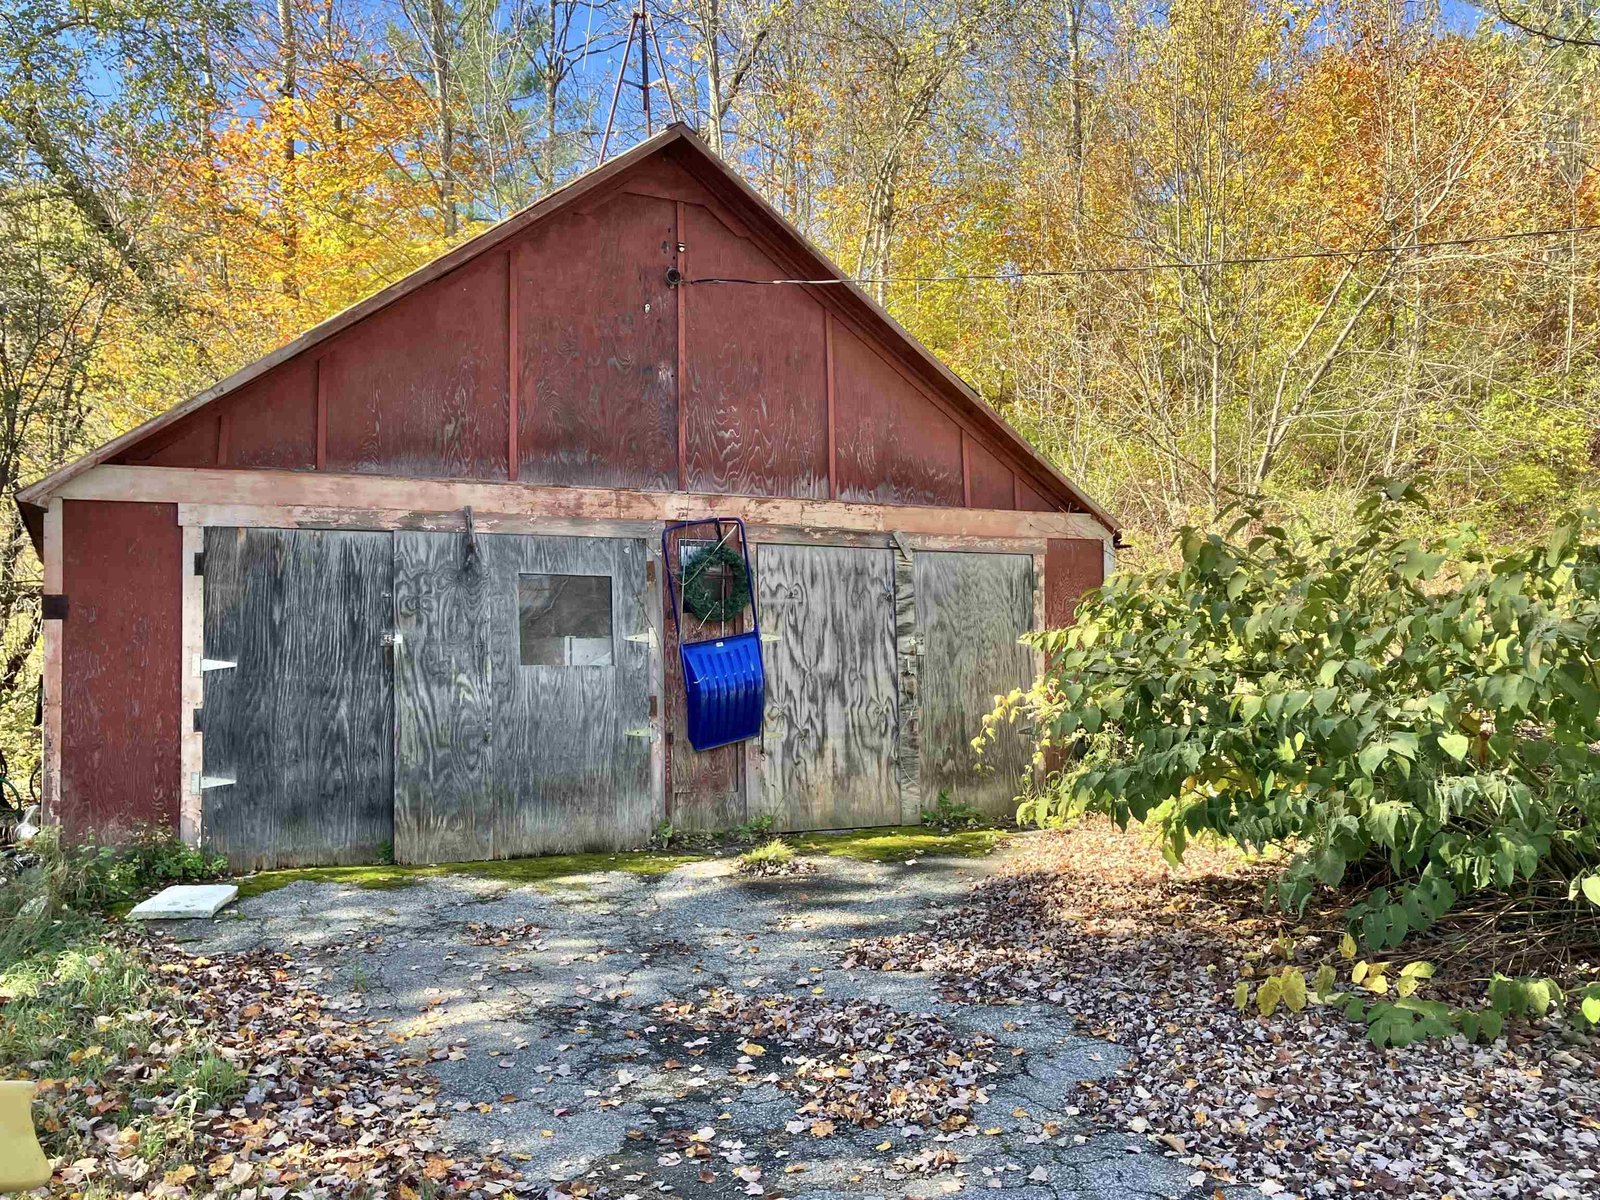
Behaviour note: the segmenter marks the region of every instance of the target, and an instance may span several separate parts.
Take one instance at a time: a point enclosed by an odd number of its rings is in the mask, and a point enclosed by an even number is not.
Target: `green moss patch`
[[[852,858],[863,861],[883,863],[925,857],[983,857],[1014,835],[1002,829],[965,830],[943,833],[917,826],[896,827],[829,833],[795,835],[795,844],[802,852]]]
[[[263,872],[238,880],[241,898],[257,896],[297,882],[333,883],[362,889],[381,890],[408,887],[424,879],[451,876],[467,876],[524,885],[545,885],[596,873],[620,871],[644,877],[660,875],[707,855],[641,851],[618,853],[589,853],[415,866],[381,865],[319,867]]]

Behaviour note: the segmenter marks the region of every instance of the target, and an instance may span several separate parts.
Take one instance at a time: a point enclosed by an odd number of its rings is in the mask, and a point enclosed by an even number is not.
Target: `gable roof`
[[[905,353],[920,376],[992,438],[1012,451],[1027,468],[1045,495],[1068,510],[1088,512],[1114,533],[1119,523],[1005,421],[976,392],[906,330],[683,124],[674,124],[630,150],[589,171],[378,292],[327,319],[287,343],[173,407],[20,490],[14,496],[37,543],[37,514],[66,483],[223,397],[539,223],[567,209],[655,155],[666,155],[686,168],[723,203],[784,247],[809,278],[841,281],[818,289],[830,304]]]

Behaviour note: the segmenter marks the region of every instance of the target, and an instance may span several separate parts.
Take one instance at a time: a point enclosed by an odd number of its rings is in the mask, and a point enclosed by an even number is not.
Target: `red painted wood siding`
[[[838,323],[834,335],[838,499],[853,501],[961,506],[964,502],[961,429],[872,346]]]
[[[179,809],[179,738],[181,634],[180,533],[175,505],[67,500],[62,511],[63,590],[70,610],[62,626],[62,700],[60,820],[67,837],[112,836],[139,821],[176,829]]]
[[[1060,508],[1014,450],[964,424],[953,401],[908,367],[907,350],[868,334],[830,307],[826,288],[729,284],[669,288],[666,270],[677,265],[688,277],[785,278],[802,269],[792,244],[751,228],[712,190],[670,157],[644,159],[616,180],[221,399],[123,452],[115,461],[131,464],[348,471],[431,478],[515,479],[536,483],[937,505],[1051,511]]]
[[[690,288],[686,295],[686,489],[727,494],[828,498],[825,309],[806,289],[793,286],[708,285]],[[727,227],[706,206],[685,204],[686,264],[692,276],[770,279],[789,274],[748,239]]]
[[[669,490],[677,486],[677,330],[675,293],[666,283],[666,271],[676,260],[676,204],[672,200],[621,193],[596,211],[563,213],[533,231],[515,250],[520,351],[519,402],[520,481],[536,483]]]
[[[1104,549],[1102,541],[1086,539],[1050,539],[1047,543],[1045,562],[1045,622],[1047,628],[1056,629],[1072,623],[1077,602],[1084,592],[1100,585],[1104,578]]]

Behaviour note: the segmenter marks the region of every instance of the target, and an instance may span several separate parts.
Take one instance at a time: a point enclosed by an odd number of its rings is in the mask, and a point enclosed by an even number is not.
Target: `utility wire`
[[[1035,278],[1056,278],[1147,273],[1164,270],[1200,270],[1239,265],[1258,265],[1317,259],[1351,260],[1371,256],[1588,233],[1600,231],[1600,223],[1548,228],[1342,250],[1330,249],[1193,261],[1175,261],[1048,270],[1031,270],[965,274],[804,279],[790,278],[695,277],[683,281],[690,284],[798,285],[812,286],[848,284],[931,283],[979,281],[1008,281]]]

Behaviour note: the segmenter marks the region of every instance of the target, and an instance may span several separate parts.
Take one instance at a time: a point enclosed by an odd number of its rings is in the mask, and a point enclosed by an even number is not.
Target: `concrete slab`
[[[238,897],[238,886],[231,884],[203,884],[199,885],[173,885],[134,907],[128,915],[131,920],[179,920],[211,917]]]

